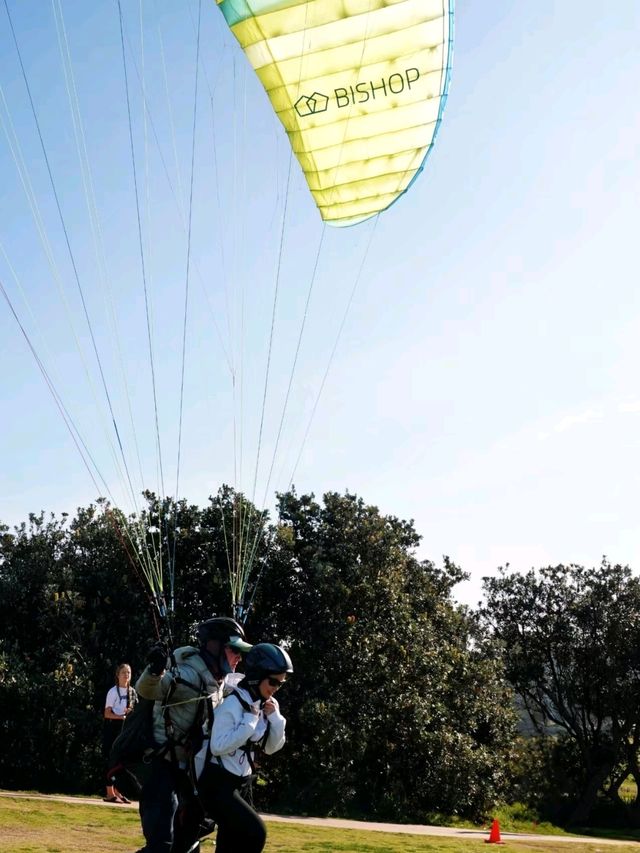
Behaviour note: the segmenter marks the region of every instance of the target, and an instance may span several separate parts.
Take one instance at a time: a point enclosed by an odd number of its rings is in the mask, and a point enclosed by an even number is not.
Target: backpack
[[[137,799],[144,781],[144,767],[148,766],[153,756],[168,749],[168,744],[160,748],[153,737],[153,712],[155,700],[138,697],[138,701],[123,723],[122,730],[114,741],[110,750],[107,775],[108,783],[114,786],[125,795]]]

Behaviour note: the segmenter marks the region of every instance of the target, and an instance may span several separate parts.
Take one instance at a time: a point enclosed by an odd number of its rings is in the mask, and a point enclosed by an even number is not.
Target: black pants
[[[182,853],[190,848],[199,838],[202,813],[200,805],[189,792],[190,786],[185,772],[173,767],[170,761],[163,758],[155,758],[152,762],[151,771],[147,780],[144,784],[140,796],[139,811],[146,844],[139,853]]]
[[[103,722],[103,730],[102,749],[105,760],[108,760],[112,744],[118,735],[122,732],[123,724],[123,720],[117,720],[105,719]]]
[[[105,719],[103,722],[103,730],[102,749],[105,762],[105,771],[110,770],[110,752],[114,741],[122,731],[124,721],[118,720]],[[110,785],[109,780],[106,785]]]
[[[198,785],[201,803],[208,817],[214,819],[218,826],[215,853],[261,853],[266,843],[266,828],[264,822],[251,806],[243,798],[242,793],[247,787],[247,781],[228,772],[217,764],[208,764],[203,772]]]

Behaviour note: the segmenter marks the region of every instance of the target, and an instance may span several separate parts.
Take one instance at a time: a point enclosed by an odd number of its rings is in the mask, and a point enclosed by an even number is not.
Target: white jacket
[[[236,687],[236,691],[256,712],[246,711],[233,693],[227,696],[215,711],[210,743],[211,761],[221,765],[228,771],[237,776],[248,776],[253,772],[245,750],[241,749],[248,741],[257,743],[262,739],[267,729],[267,719],[269,724],[269,729],[264,748],[265,754],[272,754],[281,749],[285,742],[285,729],[286,721],[280,712],[276,698],[271,698],[276,708],[268,717],[260,707],[260,700],[253,700],[250,694],[244,688]]]

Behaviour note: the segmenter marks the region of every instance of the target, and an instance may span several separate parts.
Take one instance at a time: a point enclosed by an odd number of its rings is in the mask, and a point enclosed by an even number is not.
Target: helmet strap
[[[257,699],[263,700],[259,692],[258,687],[260,682],[253,679],[249,680],[245,674],[245,677],[238,683],[238,687],[245,689],[251,696],[254,701],[259,700]]]

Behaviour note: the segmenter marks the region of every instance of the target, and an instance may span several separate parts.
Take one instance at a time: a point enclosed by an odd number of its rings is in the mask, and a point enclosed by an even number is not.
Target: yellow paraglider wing
[[[337,226],[360,222],[389,207],[408,188],[422,168],[439,127],[449,82],[453,20],[453,0],[216,0],[227,21],[264,86],[275,111],[284,126],[323,219]]]

